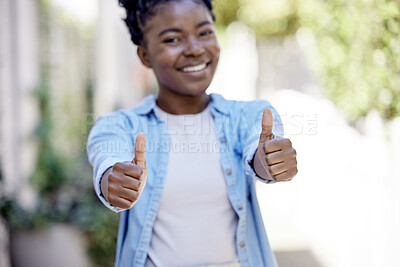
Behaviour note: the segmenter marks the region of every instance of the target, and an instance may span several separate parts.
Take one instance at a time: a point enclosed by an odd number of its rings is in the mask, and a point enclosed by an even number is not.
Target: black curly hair
[[[119,4],[126,9],[126,17],[124,20],[128,28],[131,35],[131,39],[134,44],[139,45],[143,45],[143,34],[141,29],[146,23],[148,17],[154,15],[156,6],[166,3],[174,1],[184,1],[182,0],[119,0]],[[190,0],[197,3],[202,4],[207,7],[210,12],[212,16],[213,20],[215,20],[215,17],[212,11],[212,0]]]

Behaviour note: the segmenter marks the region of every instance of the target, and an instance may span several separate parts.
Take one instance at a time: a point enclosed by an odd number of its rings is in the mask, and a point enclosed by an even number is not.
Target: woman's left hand
[[[266,108],[264,111],[262,121],[262,130],[260,137],[259,146],[254,158],[254,168],[258,176],[268,180],[274,180],[278,182],[285,181],[291,181],[292,179],[298,172],[297,167],[296,150],[292,147],[292,143],[288,138],[278,137],[274,136],[272,132],[273,121],[272,117],[272,113],[270,109]]]

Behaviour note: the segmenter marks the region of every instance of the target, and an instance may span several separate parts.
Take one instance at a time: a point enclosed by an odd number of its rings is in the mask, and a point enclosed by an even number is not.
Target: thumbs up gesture
[[[273,124],[272,111],[268,108],[266,108],[263,113],[262,124],[262,130],[260,137],[258,149],[254,157],[253,166],[258,176],[259,176],[267,180],[274,180],[278,182],[285,181],[290,181],[297,173],[297,169],[296,150],[293,148],[290,140],[286,138],[274,136],[272,132]]]
[[[101,183],[102,192],[107,201],[117,208],[124,209],[131,209],[137,201],[145,186],[147,177],[147,172],[145,156],[146,146],[145,136],[143,133],[139,133],[136,139],[134,150],[135,156],[132,162],[118,162],[114,164],[114,166],[108,169],[103,176]]]

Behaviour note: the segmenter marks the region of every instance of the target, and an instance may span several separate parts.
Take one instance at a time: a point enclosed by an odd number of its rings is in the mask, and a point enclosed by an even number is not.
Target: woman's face
[[[168,89],[171,93],[189,96],[197,96],[203,94],[210,84],[216,69],[219,58],[220,49],[215,34],[215,28],[212,17],[208,9],[204,5],[188,0],[182,1],[173,1],[156,7],[155,14],[148,19],[144,27],[143,32],[145,46],[138,46],[138,54],[144,64],[154,70],[161,92]]]

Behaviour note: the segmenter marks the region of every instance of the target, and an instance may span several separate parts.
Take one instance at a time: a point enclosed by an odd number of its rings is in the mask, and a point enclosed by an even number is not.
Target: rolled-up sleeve
[[[115,212],[119,212],[120,210],[114,207],[106,200],[102,194],[100,185],[103,174],[117,162],[130,161],[133,157],[132,133],[129,130],[127,126],[129,124],[126,116],[122,115],[117,112],[114,112],[98,119],[90,131],[87,143],[87,151],[88,159],[93,168],[93,182],[95,193],[106,207]]]

